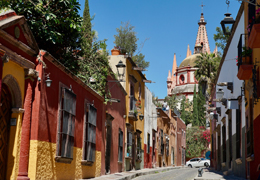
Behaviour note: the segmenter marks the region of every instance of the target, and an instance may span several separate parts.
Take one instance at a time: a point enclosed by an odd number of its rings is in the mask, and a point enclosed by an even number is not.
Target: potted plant
[[[252,49],[249,47],[243,47],[243,50],[241,55],[242,57],[242,62],[238,62],[239,68],[237,75],[238,79],[243,80],[249,80],[251,76],[252,72],[253,65],[251,64],[250,64],[252,52]]]
[[[131,150],[131,146],[128,146],[127,149],[127,157],[130,157]]]

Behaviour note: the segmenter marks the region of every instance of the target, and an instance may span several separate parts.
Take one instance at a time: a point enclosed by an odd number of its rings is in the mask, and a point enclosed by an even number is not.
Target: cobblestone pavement
[[[198,173],[198,168],[185,168],[183,169],[175,169],[165,172],[158,173],[149,175],[145,175],[140,177],[134,178],[134,180],[189,180],[194,179],[195,175],[196,177]]]

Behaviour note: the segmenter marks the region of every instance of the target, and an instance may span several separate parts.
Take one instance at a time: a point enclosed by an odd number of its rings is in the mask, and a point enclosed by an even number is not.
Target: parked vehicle
[[[186,162],[186,166],[191,167],[189,168],[196,167],[204,167],[202,166],[209,167],[210,165],[210,161],[209,159],[201,158],[193,158]]]

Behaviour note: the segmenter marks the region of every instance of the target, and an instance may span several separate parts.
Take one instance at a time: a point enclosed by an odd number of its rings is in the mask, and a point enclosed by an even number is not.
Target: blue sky
[[[130,21],[130,24],[134,26],[137,33],[137,38],[139,38],[138,45],[147,38],[149,38],[149,40],[145,42],[142,52],[145,56],[145,60],[150,62],[150,66],[147,71],[142,72],[146,74],[147,80],[151,80],[157,83],[146,83],[147,87],[159,98],[164,98],[167,94],[167,86],[166,82],[168,74],[168,71],[172,69],[173,59],[174,53],[176,53],[178,67],[186,55],[188,43],[192,52],[193,53],[198,27],[198,22],[200,18],[202,0],[127,0],[89,0],[90,15],[95,17],[93,21],[92,20],[93,27],[98,33],[99,40],[108,39],[107,42],[109,53],[114,46],[114,35],[117,34],[116,28],[120,27],[122,21],[123,22]],[[220,22],[224,19],[224,15],[227,11],[226,0],[204,0],[203,3],[205,5],[203,9],[204,16],[207,23],[206,27],[208,35],[211,51],[213,52],[215,45],[213,35],[217,26],[220,26]],[[236,0],[230,0],[229,12],[233,15],[230,15],[235,19],[240,6],[240,3]],[[85,0],[79,0],[81,7],[80,13],[83,17],[83,13]]]

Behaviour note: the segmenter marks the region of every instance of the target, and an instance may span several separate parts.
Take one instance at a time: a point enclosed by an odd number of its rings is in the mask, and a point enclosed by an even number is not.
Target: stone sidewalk
[[[178,166],[176,167],[166,167],[154,168],[150,168],[138,170],[130,171],[119,173],[112,174],[108,175],[104,175],[99,177],[93,178],[90,179],[95,180],[129,180],[139,176],[151,174],[155,174],[156,173],[169,171],[175,169],[185,168],[187,167]]]
[[[202,177],[198,177],[197,175],[194,179],[195,180],[245,180],[247,179],[239,177],[232,175],[223,175],[223,173],[215,171],[216,170],[210,169],[205,168],[204,170],[203,168],[203,172]]]

